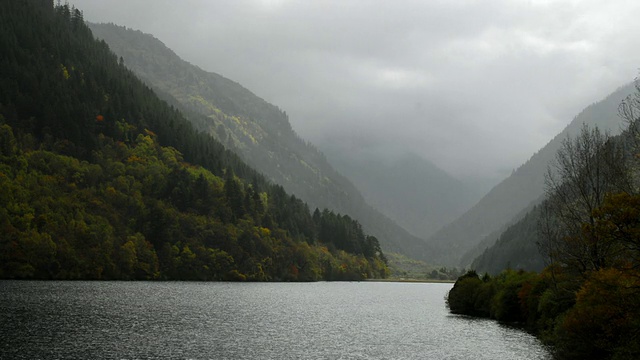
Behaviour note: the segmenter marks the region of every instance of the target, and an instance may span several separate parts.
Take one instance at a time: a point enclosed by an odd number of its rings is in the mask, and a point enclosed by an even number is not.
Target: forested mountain
[[[541,253],[538,243],[542,240],[539,225],[543,214],[541,207],[545,205],[546,194],[542,195],[528,207],[510,221],[509,226],[498,233],[487,237],[472,251],[468,252],[465,260],[471,261],[470,255],[476,254],[480,248],[485,250],[473,260],[470,267],[480,272],[488,272],[492,274],[496,274],[507,268],[522,269],[528,271],[541,271],[545,264],[545,255]],[[624,144],[627,149],[631,149],[628,132],[611,137],[610,142]],[[555,166],[557,158],[549,165]],[[565,142],[574,138],[564,138]],[[621,126],[627,126],[621,122]]]
[[[602,100],[587,107],[558,135],[520,167],[510,176],[497,185],[474,206],[459,218],[432,236],[427,240],[432,246],[437,247],[435,260],[444,264],[468,266],[468,263],[461,263],[462,256],[471,250],[487,236],[510,223],[515,214],[519,213],[543,194],[544,178],[548,163],[553,159],[563,140],[568,136],[575,136],[583,125],[596,126],[603,130],[608,130],[613,134],[618,133],[623,125],[618,115],[618,108],[623,99],[633,92],[633,85],[629,84],[620,88]],[[471,259],[482,253],[485,249],[478,249],[476,254],[467,254],[464,259]]]
[[[376,236],[385,250],[399,252],[415,258],[426,259],[430,252],[423,239],[417,238],[370,206],[351,182],[332,168],[323,154],[310,144],[299,138],[292,128],[285,112],[261,99],[240,85],[215,73],[207,72],[181,59],[156,38],[147,34],[111,24],[89,24],[97,38],[104,39],[125,64],[152,87],[166,100],[182,110],[199,130],[209,133],[230,149],[236,152],[250,165],[256,168],[274,182],[282,185],[285,190],[299,197],[313,208],[328,208],[351,216],[361,222],[365,231]]]
[[[583,126],[577,135],[563,140],[547,175],[544,200],[522,219],[504,232],[495,245],[480,256],[473,264],[495,273],[505,266],[505,259],[513,259],[512,266],[541,269],[540,273],[508,269],[495,276],[487,274],[481,277],[474,269],[459,278],[446,299],[452,313],[493,318],[503,322],[517,322],[524,325],[546,343],[553,346],[554,356],[563,359],[636,359],[640,357],[640,344],[637,340],[640,327],[640,207],[638,154],[640,150],[640,86],[637,92],[620,104],[626,122],[623,134],[611,136],[594,127]],[[544,256],[534,256],[536,244]],[[542,269],[542,257],[546,266]]]
[[[54,7],[52,0],[0,1],[0,186],[0,278],[112,279],[287,280],[358,279],[386,276],[385,258],[375,237],[366,235],[357,221],[328,210],[311,212],[305,203],[271,183],[208,134],[197,130],[181,113],[163,101],[118,60],[105,43],[96,41],[78,9],[63,5]]]
[[[479,254],[486,255],[487,251],[491,252],[491,248],[498,243],[510,242],[515,238],[519,237],[520,233],[516,231],[509,231],[508,239],[504,239],[504,234],[510,228],[516,226],[522,220],[537,206],[545,199],[543,194],[535,200],[513,217],[504,225],[483,238],[478,244],[464,254],[461,259],[461,264],[475,264]],[[534,257],[541,260],[526,260],[538,263],[541,262],[542,256],[536,248],[526,244],[519,243],[519,246],[529,250],[526,254],[516,254],[511,257],[507,255],[506,257],[489,255],[491,259],[495,259],[496,261],[490,260],[488,266],[495,267],[503,269],[514,263],[519,263],[517,257]],[[526,267],[521,267],[527,270],[536,270]],[[506,251],[501,249],[498,252],[502,254]],[[478,271],[485,271],[483,266],[482,269],[478,268]],[[527,234],[527,237],[533,236],[536,234]],[[518,227],[525,230],[528,227]],[[518,268],[516,264],[513,268]]]
[[[369,203],[416,236],[427,238],[445,225],[453,221],[476,202],[483,194],[476,194],[467,186],[441,169],[431,162],[415,154],[382,154],[376,155],[360,152],[356,149],[348,149],[338,146],[329,146],[323,149],[332,165],[354,183]]]
[[[486,247],[483,253],[472,261],[470,267],[481,273],[497,274],[506,269],[522,269],[528,271],[541,271],[545,266],[544,255],[540,253],[538,245],[539,237],[538,227],[540,218],[540,207],[537,206],[527,212],[525,216],[502,232],[497,240],[493,239],[491,246]]]

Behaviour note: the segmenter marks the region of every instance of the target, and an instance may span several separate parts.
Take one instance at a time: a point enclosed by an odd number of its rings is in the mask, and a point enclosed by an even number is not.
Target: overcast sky
[[[244,0],[71,0],[83,12],[86,20],[94,22],[111,22],[153,34],[184,59],[206,70],[216,72],[240,83],[261,97],[286,111],[295,130],[304,138],[318,144],[349,142],[372,150],[413,151],[431,160],[447,171],[459,177],[484,177],[499,181],[524,162],[566,126],[579,111],[636,77],[640,63],[640,0],[559,1],[529,0],[330,1]]]

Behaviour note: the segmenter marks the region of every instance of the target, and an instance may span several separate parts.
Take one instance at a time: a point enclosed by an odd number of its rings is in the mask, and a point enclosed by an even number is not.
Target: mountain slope
[[[481,194],[475,194],[460,181],[454,178],[429,161],[415,154],[394,155],[388,154],[378,156],[335,146],[322,149],[333,166],[354,183],[369,203],[416,236],[427,237],[457,218],[479,198]]]
[[[242,156],[246,162],[309,204],[311,208],[329,208],[349,215],[359,220],[367,232],[377,237],[385,250],[399,252],[413,257],[426,258],[430,252],[423,240],[411,235],[405,230],[367,204],[362,196],[350,182],[331,167],[322,153],[298,137],[291,127],[286,114],[275,106],[269,104],[238,84],[217,74],[206,72],[184,61],[153,36],[110,24],[89,24],[97,38],[104,39],[125,64],[151,86],[166,100],[184,111],[196,127],[211,134],[228,147]]]
[[[544,258],[540,253],[537,245],[538,237],[538,222],[540,215],[540,207],[533,207],[525,216],[515,223],[510,226],[495,240],[491,246],[485,248],[481,255],[474,259],[470,267],[480,273],[488,272],[493,275],[497,274],[508,268],[539,272],[545,267]]]
[[[482,239],[479,243],[465,253],[462,257],[460,263],[463,264],[473,264],[480,254],[484,254],[488,248],[492,248],[499,242],[505,242],[501,240],[505,232],[511,227],[515,226],[526,217],[544,200],[545,196],[541,195],[540,197],[532,202],[509,220],[508,222]],[[500,260],[502,265],[505,265],[510,262],[513,263],[518,261],[510,261],[525,254],[518,253],[513,257],[506,257],[504,261]],[[539,255],[537,250],[533,253],[527,253],[527,256],[531,255],[536,258]],[[490,264],[493,266],[501,266],[499,265]],[[523,247],[529,247],[529,244]]]
[[[66,5],[56,6],[49,0],[0,1],[0,186],[0,278],[111,279],[277,280],[360,279],[385,276],[384,256],[375,237],[365,235],[360,224],[351,218],[325,210],[311,214],[306,204],[268,181],[209,135],[196,130],[184,116],[164,102],[118,61],[105,43],[96,41],[79,11]]]
[[[458,264],[464,266],[469,265],[460,263],[461,257],[479,243],[483,238],[504,226],[518,213],[543,194],[544,190],[544,176],[548,163],[553,159],[563,140],[568,136],[577,134],[583,123],[603,129],[608,130],[613,134],[619,133],[621,121],[617,114],[618,107],[622,100],[633,92],[633,85],[629,84],[620,88],[602,100],[587,107],[558,135],[520,167],[510,176],[497,185],[473,207],[459,218],[426,240],[437,249],[435,260],[444,264]],[[474,254],[466,255],[466,259],[475,258]],[[478,256],[485,249],[479,249]]]

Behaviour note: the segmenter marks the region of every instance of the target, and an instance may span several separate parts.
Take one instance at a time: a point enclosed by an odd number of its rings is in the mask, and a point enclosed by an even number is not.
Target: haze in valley
[[[347,145],[373,153],[417,153],[456,177],[488,185],[497,183],[549,141],[585,106],[603,97],[622,84],[633,79],[637,70],[635,36],[640,28],[635,16],[640,7],[636,1],[405,1],[383,2],[344,1],[303,2],[282,0],[260,1],[211,1],[75,0],[70,3],[81,9],[86,20],[93,22],[112,22],[153,34],[186,60],[206,70],[216,72],[236,81],[287,112],[294,128],[301,136],[321,147]]]

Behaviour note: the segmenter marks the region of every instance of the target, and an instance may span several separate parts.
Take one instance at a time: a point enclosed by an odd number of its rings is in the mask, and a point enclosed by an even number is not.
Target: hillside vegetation
[[[521,219],[507,228],[490,247],[487,247],[484,252],[471,263],[470,268],[482,273],[488,272],[490,274],[494,275],[499,273],[506,269],[521,269],[529,271],[541,271],[545,265],[544,257],[541,253],[538,244],[540,239],[538,229],[541,213],[541,209],[539,205],[531,210]]]
[[[473,259],[470,267],[480,272],[488,272],[494,275],[507,268],[522,269],[530,271],[540,271],[544,265],[544,259],[536,244],[542,239],[536,228],[542,214],[540,206],[543,202],[545,195],[541,194],[538,199],[534,200],[531,204],[510,220],[508,224],[499,231],[493,233],[485,238],[478,246],[467,253],[463,258],[466,264]],[[603,126],[605,130],[610,130],[612,134],[617,134],[624,124],[623,120],[619,115],[618,107],[623,103],[624,95],[632,92],[631,86],[624,86],[601,102],[591,106],[578,116],[567,129],[572,128],[562,139],[559,134],[549,145],[555,142],[560,144],[573,136],[577,136],[579,132],[574,129],[578,125],[584,126],[590,124],[599,128]],[[553,166],[556,154],[548,161],[547,166]],[[544,177],[547,172],[545,168],[541,174],[544,193]],[[614,108],[614,101],[622,97],[622,98]],[[575,120],[583,120],[582,125]],[[473,256],[477,256],[474,260]]]
[[[163,101],[118,60],[105,43],[95,40],[78,9],[44,0],[0,1],[0,110],[0,259],[0,278],[77,279],[318,280],[360,279],[387,276],[386,260],[375,237],[366,235],[357,220],[328,210],[311,212],[306,204],[266,179],[205,132],[197,131],[181,113]]]
[[[291,127],[287,114],[276,106],[268,103],[237,83],[220,75],[205,71],[183,60],[156,38],[148,34],[112,24],[89,24],[96,37],[107,42],[124,64],[148,84],[164,99],[183,111],[196,128],[211,135],[272,181],[303,200],[312,208],[327,208],[350,216],[359,220],[366,231],[378,238],[384,250],[398,252],[415,258],[426,259],[431,252],[423,240],[412,235],[368,204],[352,183],[334,169],[314,146],[300,138]]]
[[[530,239],[525,244],[537,243],[547,265],[540,274],[509,269],[492,278],[488,273],[481,277],[473,270],[460,277],[449,294],[447,301],[452,313],[493,318],[500,321],[523,323],[544,341],[552,345],[559,359],[637,359],[640,355],[640,270],[640,196],[638,192],[638,168],[640,108],[640,87],[637,93],[622,104],[630,126],[622,135],[611,137],[594,128],[583,127],[577,137],[565,139],[550,167],[545,184],[545,200],[518,223],[505,232],[491,253],[486,253],[478,260],[490,266],[487,259],[498,254],[497,249],[510,251],[513,256],[518,245],[508,233],[512,231]],[[531,252],[523,247],[522,253]]]
[[[612,135],[619,133],[623,125],[618,113],[618,107],[625,98],[634,91],[632,83],[620,88],[604,99],[587,107],[559,134],[521,166],[510,176],[497,185],[474,206],[460,217],[429,238],[427,242],[436,248],[434,255],[435,260],[444,264],[460,265],[465,267],[497,239],[496,232],[500,233],[524,216],[523,210],[529,207],[544,194],[544,178],[548,165],[554,158],[567,136],[576,136],[584,124],[597,127],[604,131],[610,131]],[[476,246],[492,233],[492,238],[487,239],[482,247]]]

